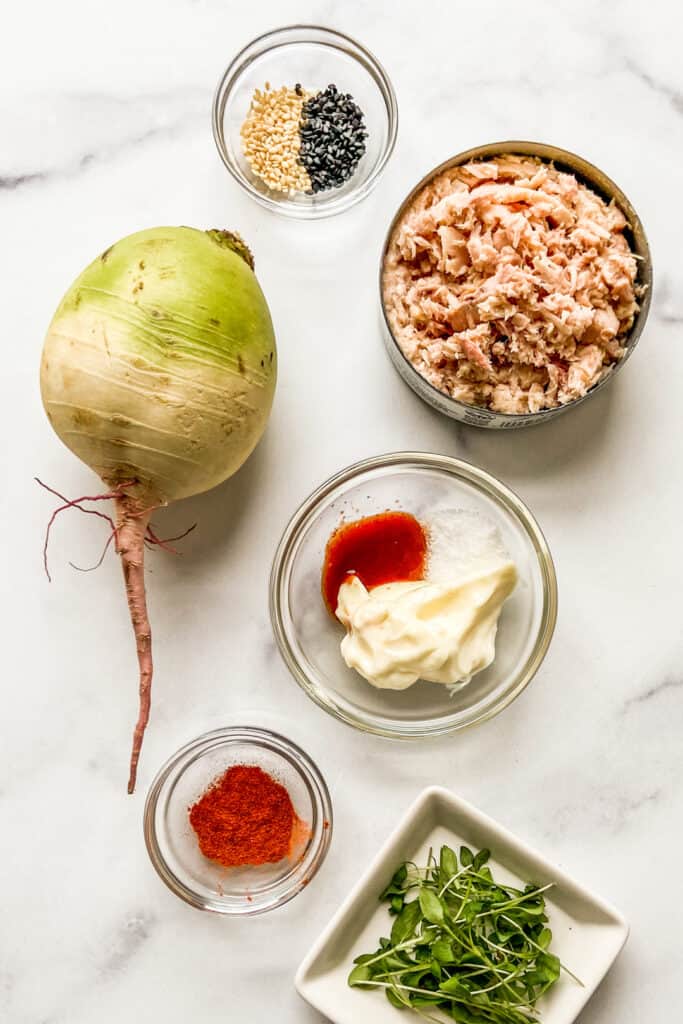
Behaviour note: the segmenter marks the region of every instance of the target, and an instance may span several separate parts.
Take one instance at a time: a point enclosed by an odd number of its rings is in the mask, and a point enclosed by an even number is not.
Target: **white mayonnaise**
[[[345,662],[375,687],[399,690],[406,689],[419,679],[448,685],[463,684],[493,662],[498,621],[503,604],[517,583],[517,569],[505,552],[496,528],[487,522],[484,531],[472,513],[449,510],[435,527],[427,580],[389,583],[368,591],[357,577],[352,576],[340,587],[336,615],[347,631],[341,643],[341,652]],[[473,543],[464,551],[463,533],[469,533]],[[444,558],[448,548],[458,557]],[[460,542],[452,546],[457,535]]]

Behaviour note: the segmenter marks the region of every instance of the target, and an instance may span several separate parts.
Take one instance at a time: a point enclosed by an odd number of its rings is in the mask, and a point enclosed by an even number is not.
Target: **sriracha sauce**
[[[331,614],[335,614],[340,586],[351,575],[356,575],[367,589],[391,582],[420,580],[424,578],[427,544],[425,533],[417,519],[406,512],[388,511],[340,525],[327,542],[322,575],[322,591],[325,602]]]

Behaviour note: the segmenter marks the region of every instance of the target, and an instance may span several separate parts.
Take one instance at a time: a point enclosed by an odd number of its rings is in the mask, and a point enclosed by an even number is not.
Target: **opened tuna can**
[[[403,201],[391,223],[383,248],[379,279],[383,337],[393,365],[405,382],[430,406],[461,422],[487,428],[515,429],[546,422],[598,393],[628,361],[643,331],[651,302],[652,268],[649,248],[643,225],[628,198],[609,177],[585,159],[557,147],[533,142],[507,141],[472,148],[446,161],[427,174]],[[442,202],[453,203],[455,227],[441,224]],[[468,236],[467,221],[476,225]]]

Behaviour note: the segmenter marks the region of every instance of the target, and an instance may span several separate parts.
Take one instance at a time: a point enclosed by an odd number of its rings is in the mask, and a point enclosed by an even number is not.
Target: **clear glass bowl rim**
[[[331,28],[314,24],[298,23],[270,30],[254,38],[237,53],[220,78],[214,94],[212,109],[212,127],[214,140],[221,160],[231,175],[247,193],[264,207],[290,217],[306,219],[322,219],[345,211],[367,196],[377,183],[394,150],[398,129],[398,106],[392,83],[386,71],[374,54],[355,38]],[[257,190],[244,176],[231,158],[223,129],[224,99],[240,76],[253,61],[277,46],[285,45],[289,40],[281,37],[307,32],[319,33],[329,40],[326,44],[342,51],[364,66],[380,90],[386,107],[388,132],[387,141],[377,166],[363,183],[335,201],[315,207],[298,207],[273,199]],[[293,39],[288,42],[313,43],[320,41],[313,38],[308,40]]]
[[[199,736],[182,746],[161,766],[150,787],[144,807],[143,828],[146,847],[154,869],[168,888],[184,901],[197,908],[226,915],[244,916],[261,914],[283,905],[296,896],[313,878],[325,859],[331,840],[333,828],[333,812],[331,798],[323,776],[312,758],[295,743],[281,734],[261,727],[238,725],[210,731]],[[292,870],[288,875],[290,883],[274,901],[265,906],[246,902],[238,907],[226,905],[220,898],[206,899],[182,881],[168,865],[159,846],[156,827],[156,813],[163,786],[173,774],[178,780],[185,770],[206,750],[234,742],[246,743],[258,748],[265,748],[282,756],[302,778],[311,797],[315,813],[328,826],[321,828],[317,845],[308,852],[305,859],[305,871]],[[283,883],[280,879],[271,886],[274,891]]]
[[[534,516],[516,493],[492,475],[469,462],[451,456],[425,452],[402,451],[372,457],[359,461],[333,475],[317,488],[295,511],[285,529],[274,556],[270,581],[270,613],[273,632],[282,657],[294,679],[316,704],[337,719],[364,732],[392,739],[412,740],[445,735],[479,724],[493,717],[506,708],[529,684],[538,670],[548,650],[556,624],[558,605],[557,579],[550,549]],[[524,528],[537,557],[543,581],[543,604],[540,624],[535,645],[521,671],[514,677],[495,703],[457,722],[434,722],[427,726],[399,730],[382,725],[369,715],[355,715],[338,706],[303,668],[292,649],[284,622],[283,603],[286,599],[283,589],[285,573],[292,550],[302,532],[317,514],[321,504],[338,488],[369,470],[388,467],[407,468],[411,465],[444,471],[464,479],[485,492],[516,518]]]
[[[390,344],[392,352],[399,358],[406,372],[419,386],[413,389],[421,397],[419,388],[435,394],[439,402],[451,408],[456,419],[469,410],[486,412],[485,408],[462,402],[437,388],[421,375],[403,352],[391,329],[384,305],[383,288],[384,263],[393,232],[408,206],[431,180],[442,172],[472,160],[486,159],[507,154],[533,156],[569,169],[582,181],[603,197],[615,201],[625,215],[639,255],[638,283],[644,291],[635,320],[625,340],[625,353],[612,370],[584,395],[564,405],[531,413],[514,414],[497,412],[491,415],[498,421],[518,425],[523,419],[527,425],[543,422],[578,406],[601,391],[630,358],[641,336],[648,318],[653,288],[653,271],[651,253],[645,229],[635,208],[621,188],[602,170],[582,156],[554,145],[526,140],[509,140],[476,146],[450,157],[426,173],[402,200],[389,225],[382,248],[379,266],[379,300],[385,340]]]

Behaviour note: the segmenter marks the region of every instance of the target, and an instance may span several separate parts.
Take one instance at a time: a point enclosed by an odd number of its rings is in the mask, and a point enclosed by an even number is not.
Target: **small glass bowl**
[[[327,217],[348,209],[367,196],[377,182],[393,151],[398,127],[398,111],[394,91],[387,74],[374,56],[359,43],[347,36],[329,29],[307,25],[296,25],[269,32],[257,38],[238,53],[223,75],[215,93],[212,118],[214,139],[223,163],[242,188],[260,204],[287,216],[310,219]],[[343,186],[312,195],[302,194],[290,195],[272,191],[253,174],[242,150],[240,131],[256,88],[263,88],[267,81],[274,89],[285,85],[293,88],[298,81],[307,89],[323,89],[330,83],[336,84],[342,92],[349,92],[363,111],[368,135],[366,152],[352,176]]]
[[[233,727],[210,732],[185,745],[161,768],[150,788],[144,811],[144,832],[147,849],[154,868],[165,883],[176,895],[196,908],[231,915],[259,914],[283,905],[309,884],[326,856],[332,834],[332,807],[327,787],[316,765],[299,747],[279,734],[253,727]],[[215,779],[235,764],[257,765],[281,782],[288,791],[298,817],[304,824],[299,845],[292,856],[275,864],[230,868],[214,863],[203,856],[189,821],[188,810]]]
[[[349,467],[328,480],[307,499],[288,524],[275,555],[270,584],[270,606],[273,629],[281,653],[295,680],[318,705],[341,721],[367,732],[396,739],[411,739],[446,734],[479,723],[499,713],[529,684],[544,658],[553,633],[557,611],[557,584],[552,558],[540,528],[522,501],[498,480],[473,465],[450,457],[426,453],[397,453],[368,459]],[[446,686],[420,681],[403,691],[377,689],[345,665],[339,650],[344,628],[330,617],[321,595],[321,574],[327,541],[340,523],[392,509],[410,512],[423,522],[444,508],[459,508],[484,515],[497,526],[506,548],[517,567],[519,579],[500,616],[494,663],[452,694]]]

